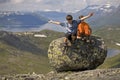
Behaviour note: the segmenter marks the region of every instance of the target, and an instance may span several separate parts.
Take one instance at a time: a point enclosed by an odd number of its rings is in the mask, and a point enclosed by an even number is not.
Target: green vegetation
[[[16,33],[12,33],[3,31],[0,32],[0,75],[11,74],[28,73],[36,72],[37,73],[46,73],[50,71],[51,69],[48,60],[47,56],[47,52],[49,44],[52,40],[63,36],[64,34],[65,33],[56,32],[48,30],[44,30],[40,32],[27,32],[27,34],[23,32]],[[47,38],[34,37],[34,34],[43,34],[47,36]]]
[[[95,35],[102,37],[107,45],[108,48],[119,49],[120,49],[120,46],[117,46],[116,43],[120,43],[120,27],[104,27],[94,32]]]
[[[120,66],[120,54],[117,55],[113,57],[107,58],[104,63],[100,66],[98,68],[102,69],[103,68],[119,68]]]
[[[28,73],[36,72],[37,73],[46,73],[50,71],[51,69],[51,68],[48,61],[47,54],[48,47],[50,43],[53,39],[56,39],[64,36],[64,33],[60,32],[53,31],[49,30],[42,30],[44,31],[36,32],[19,32],[13,33],[2,31],[0,31],[0,75],[11,74]],[[102,28],[94,32],[94,34],[99,36],[103,38],[104,39],[106,44],[107,44],[108,48],[120,49],[120,47],[114,44],[117,42],[119,43],[120,39],[120,29],[119,27],[115,27],[109,28],[111,27],[104,27],[106,28]],[[120,67],[119,63],[120,59],[120,55],[115,56],[110,58],[107,58],[103,64],[99,67],[97,68],[107,68]],[[35,34],[43,34],[47,36],[46,38],[34,37]]]
[[[23,73],[27,73],[31,72],[30,73],[34,72],[41,73],[45,73],[49,71],[50,71],[50,67],[49,66],[47,57],[45,57],[38,55],[33,54],[28,52],[20,51],[14,48],[9,49],[8,46],[5,46],[1,48],[7,48],[7,50],[5,50],[3,49],[1,53],[0,51],[0,73],[1,75],[6,74],[10,74]]]
[[[120,27],[102,27],[102,28],[94,32],[94,34],[103,38],[108,48],[120,50],[120,46],[117,46],[116,43],[120,43]],[[106,59],[102,65],[97,68],[119,68],[120,66],[120,54],[117,55],[113,57],[107,58]]]

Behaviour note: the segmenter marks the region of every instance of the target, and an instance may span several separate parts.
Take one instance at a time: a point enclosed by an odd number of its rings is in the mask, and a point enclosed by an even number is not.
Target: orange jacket
[[[84,34],[86,36],[90,36],[92,32],[91,28],[90,27],[87,23],[83,21],[84,22],[82,22],[78,25],[77,36],[81,37],[81,34]]]

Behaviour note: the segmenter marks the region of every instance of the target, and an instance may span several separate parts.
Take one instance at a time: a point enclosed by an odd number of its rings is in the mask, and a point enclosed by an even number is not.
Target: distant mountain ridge
[[[25,28],[38,27],[45,24],[46,22],[47,24],[48,19],[47,18],[40,15],[38,15],[34,13],[21,12],[17,11],[19,12],[11,11],[8,11],[4,12],[0,12],[0,26],[6,28],[18,28],[16,27],[20,28],[18,27]]]
[[[120,18],[119,19],[120,15],[120,6],[116,7],[109,4],[105,4],[107,5],[90,5],[85,8],[84,9],[79,11],[75,13],[70,13],[54,12],[55,11],[41,12],[41,14],[43,14],[45,16],[49,17],[49,19],[52,19],[58,21],[64,22],[65,20],[66,15],[69,14],[73,15],[74,19],[78,19],[78,16],[82,15],[86,16],[87,15],[91,12],[95,13],[94,14],[93,16],[86,20],[86,22],[88,22],[93,29],[94,30],[96,30],[102,27],[110,26],[111,28],[111,26],[114,27],[119,27],[120,23],[119,24]],[[51,25],[56,27],[51,27],[52,30],[58,30],[58,26],[57,28],[56,25]],[[47,25],[43,27],[47,28],[49,26]],[[55,29],[52,29],[53,28]]]
[[[78,19],[78,16],[83,15],[85,16],[89,14],[87,13],[94,12],[94,15],[90,18],[86,20],[90,25],[91,27],[95,29],[99,29],[100,27],[109,26],[118,27],[120,25],[119,20],[120,22],[120,6],[116,7],[109,4],[104,4],[106,5],[90,5],[85,8],[84,9],[79,11],[75,13],[67,13],[52,11],[48,11],[38,12],[38,13],[47,17],[50,17],[48,18],[56,21],[64,22],[66,20],[65,18],[67,14],[69,14],[73,15],[74,19]],[[54,27],[53,27],[54,29],[52,30],[58,29]],[[48,26],[49,25],[45,26],[47,28]]]
[[[119,20],[120,22],[120,6],[116,7],[109,4],[104,4],[106,5],[90,5],[85,8],[84,9],[79,11],[75,13],[74,12],[72,13],[67,13],[55,11],[43,11],[27,12],[22,12],[16,11],[18,12],[13,11],[9,12],[11,11],[2,12],[1,10],[0,15],[0,27],[5,28],[3,27],[7,28],[3,30],[9,29],[8,30],[16,28],[22,28],[22,29],[26,28],[26,32],[27,30],[29,31],[28,27],[29,28],[33,29],[35,28],[39,28],[40,30],[41,26],[42,26],[48,22],[48,20],[53,20],[63,22],[66,20],[65,18],[67,14],[72,14],[74,18],[74,19],[78,19],[78,16],[83,15],[88,15],[88,13],[93,12],[94,12],[94,16],[93,16],[90,18],[86,20],[91,26],[92,28],[97,29],[104,26],[118,26],[120,25]],[[51,28],[55,28],[52,30],[57,30],[57,28],[53,27]],[[46,30],[48,26],[49,27],[47,24],[46,26]],[[53,24],[52,26],[54,26]]]
[[[120,20],[119,16],[120,18],[120,6],[116,7],[113,6],[109,4],[105,4],[107,5],[101,5],[103,6],[97,5],[90,5],[84,9],[80,11],[76,12],[78,13],[72,14],[75,15],[76,18],[81,15],[86,15],[91,12],[94,12],[94,17],[93,15],[90,19],[86,20],[91,24],[92,27],[99,27],[108,25],[111,26],[119,26],[120,24],[119,22]]]
[[[119,37],[120,33],[120,27],[118,26],[119,27],[111,26],[105,26],[93,32],[93,34],[99,36],[103,38],[108,47],[108,48],[119,49],[120,49],[120,46],[116,45],[116,43],[120,43],[120,35]]]
[[[54,11],[40,11],[36,12],[36,13],[48,18],[49,20],[53,20],[62,21],[62,22],[66,20],[65,18],[67,14],[68,13]]]

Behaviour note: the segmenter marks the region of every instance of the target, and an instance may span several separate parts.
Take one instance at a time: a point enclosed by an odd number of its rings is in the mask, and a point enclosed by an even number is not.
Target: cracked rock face
[[[66,47],[62,44],[64,44],[64,38],[60,38],[52,41],[50,44],[48,51],[48,55],[49,61],[51,65],[55,70],[59,72],[64,71],[70,71],[87,70],[94,69],[103,63],[107,55],[107,50],[106,45],[105,45],[103,40],[99,37],[91,36],[90,42],[88,43],[82,40],[76,40],[75,43],[74,42],[71,46],[67,47]]]

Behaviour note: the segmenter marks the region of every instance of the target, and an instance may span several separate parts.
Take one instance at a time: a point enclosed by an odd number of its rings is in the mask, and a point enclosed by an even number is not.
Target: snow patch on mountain
[[[110,8],[111,6],[111,4],[106,4],[105,6],[106,8]]]

